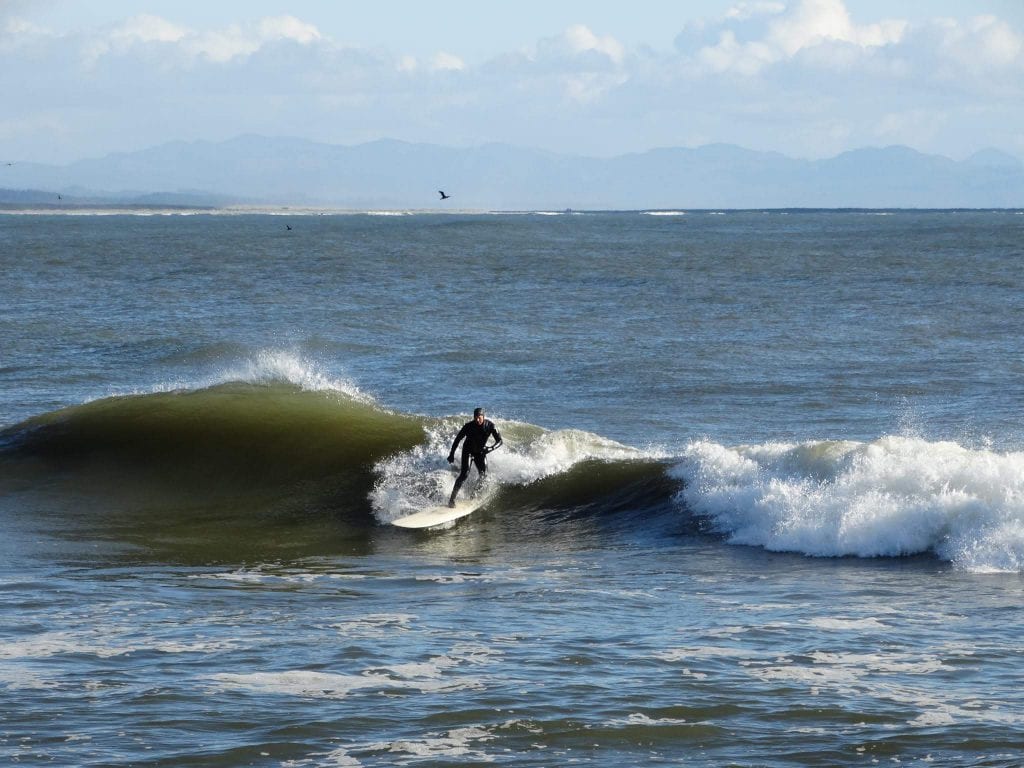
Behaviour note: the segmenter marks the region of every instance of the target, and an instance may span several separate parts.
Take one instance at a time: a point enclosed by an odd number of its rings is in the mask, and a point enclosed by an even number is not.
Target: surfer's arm
[[[495,441],[493,444],[486,449],[488,453],[494,450],[502,444],[502,439],[500,434],[497,429],[492,427],[491,433]]]
[[[464,425],[457,435],[452,445],[449,455],[448,460],[450,463],[454,461],[454,456],[459,444],[466,435],[466,428]]]

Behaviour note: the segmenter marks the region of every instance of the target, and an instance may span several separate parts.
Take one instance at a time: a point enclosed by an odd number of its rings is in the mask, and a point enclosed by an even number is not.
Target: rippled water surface
[[[1024,762],[1024,707],[1020,687],[1024,547],[1023,218],[1014,212],[693,212],[681,215],[137,216],[0,216],[0,611],[0,756],[5,764],[110,766],[671,765],[715,766],[954,765],[1016,766]],[[443,530],[404,531],[390,521],[444,498],[454,477],[444,455],[473,406],[485,405],[506,441],[491,457],[481,510]]]

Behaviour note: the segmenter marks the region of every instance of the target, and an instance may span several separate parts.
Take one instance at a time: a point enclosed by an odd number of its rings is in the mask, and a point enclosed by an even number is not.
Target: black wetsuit
[[[461,470],[456,482],[449,502],[453,505],[460,488],[467,478],[470,470],[470,459],[476,465],[481,480],[487,471],[485,454],[502,443],[502,438],[492,422],[486,419],[480,425],[474,419],[463,426],[454,440],[448,460],[453,460],[455,452],[460,442],[465,439],[463,446],[461,458]],[[496,441],[489,450],[485,444],[492,435]]]

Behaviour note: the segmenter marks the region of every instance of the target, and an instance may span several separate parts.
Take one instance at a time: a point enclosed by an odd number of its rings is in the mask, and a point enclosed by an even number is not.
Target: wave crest
[[[250,351],[242,349],[234,350],[214,346],[193,352],[184,362],[196,361],[206,369],[213,363],[212,371],[186,383],[178,382],[159,387],[156,391],[165,391],[189,389],[206,389],[224,384],[238,384],[266,385],[285,384],[306,392],[333,392],[364,403],[372,403],[373,399],[348,378],[331,373],[315,360],[297,351],[269,348]]]

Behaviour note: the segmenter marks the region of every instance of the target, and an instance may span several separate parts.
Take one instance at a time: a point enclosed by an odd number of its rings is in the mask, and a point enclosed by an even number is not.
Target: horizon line
[[[217,206],[128,203],[100,203],[76,204],[72,201],[63,205],[53,204],[0,202],[0,215],[210,215],[254,215],[303,217],[345,215],[393,216],[414,215],[512,215],[575,216],[621,214],[682,216],[694,214],[759,213],[870,213],[1008,213],[1024,216],[1024,206],[894,207],[847,206],[837,207],[768,206],[754,207],[694,207],[660,208],[653,207],[590,209],[567,208],[562,210],[548,208],[526,209],[494,209],[390,208],[351,208],[324,206],[288,205],[233,205]]]

